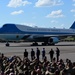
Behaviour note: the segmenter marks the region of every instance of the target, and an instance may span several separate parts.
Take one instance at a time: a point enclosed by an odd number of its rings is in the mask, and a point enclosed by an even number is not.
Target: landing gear
[[[51,42],[52,43],[48,42],[50,43],[46,42],[43,42],[45,43],[42,43],[42,46],[54,45],[55,45],[55,44]]]
[[[39,43],[35,42],[30,46],[38,46],[38,44]]]
[[[8,42],[4,45],[9,46],[10,46],[10,44]]]
[[[48,43],[48,45],[56,45],[53,43]]]
[[[42,42],[42,46],[46,46],[48,44],[44,42],[43,44]]]

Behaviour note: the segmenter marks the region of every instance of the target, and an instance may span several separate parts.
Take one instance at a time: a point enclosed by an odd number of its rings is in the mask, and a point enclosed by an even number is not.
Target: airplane
[[[64,29],[50,28],[46,28],[32,27],[23,25],[15,24],[7,23],[9,24],[4,24],[0,29],[0,40],[5,40],[8,42],[4,45],[9,46],[10,46],[9,42],[7,41],[13,40],[11,41],[23,40],[27,42],[33,42],[32,46],[33,45],[38,45],[38,42],[42,42],[42,45],[54,45],[60,41],[62,39],[67,37],[68,36],[75,36],[75,21],[69,29]]]

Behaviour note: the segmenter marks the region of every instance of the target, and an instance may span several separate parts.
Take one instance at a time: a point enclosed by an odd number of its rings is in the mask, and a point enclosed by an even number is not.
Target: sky
[[[70,28],[70,27],[73,23],[75,20],[75,0],[0,0],[0,27],[4,25],[3,24],[9,23],[18,24],[26,25],[36,27],[34,26],[40,27],[55,28]]]

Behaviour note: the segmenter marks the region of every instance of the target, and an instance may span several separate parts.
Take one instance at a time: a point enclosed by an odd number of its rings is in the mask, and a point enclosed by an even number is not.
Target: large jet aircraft
[[[7,46],[11,45],[7,42],[11,40],[13,40],[11,41],[18,40],[24,40],[30,42],[34,42],[33,45],[38,45],[37,41],[38,42],[42,42],[42,45],[53,45],[57,43],[62,39],[68,36],[75,36],[75,21],[69,29],[64,29],[50,28],[44,28],[32,27],[23,25],[13,24],[4,24],[0,29],[0,40],[6,40],[7,41],[6,46]]]

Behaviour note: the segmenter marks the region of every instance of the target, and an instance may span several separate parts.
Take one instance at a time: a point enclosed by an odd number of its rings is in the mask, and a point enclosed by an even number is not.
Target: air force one
[[[7,42],[11,40],[13,40],[11,41],[18,40],[24,40],[30,42],[34,42],[33,45],[38,45],[38,42],[42,42],[42,45],[53,45],[57,43],[62,39],[68,36],[75,36],[75,21],[69,29],[63,29],[49,28],[44,28],[32,27],[23,25],[13,24],[4,24],[0,29],[0,40],[6,40],[7,41],[6,46],[7,46],[11,45]]]

